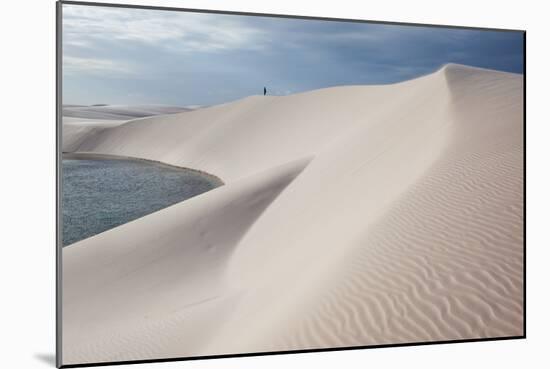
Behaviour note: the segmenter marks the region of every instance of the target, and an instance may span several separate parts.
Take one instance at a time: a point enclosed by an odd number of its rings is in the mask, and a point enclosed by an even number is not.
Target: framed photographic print
[[[57,129],[58,133],[57,364],[67,367],[487,340],[525,338],[525,31],[249,13],[62,1],[58,2]]]

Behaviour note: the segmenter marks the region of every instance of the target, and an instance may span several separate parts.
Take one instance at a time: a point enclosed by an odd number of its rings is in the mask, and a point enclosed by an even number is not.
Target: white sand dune
[[[146,117],[178,113],[194,110],[190,108],[177,107],[158,105],[94,105],[90,106],[82,105],[64,105],[62,110],[63,120],[63,133],[62,152],[74,152],[77,148],[85,139],[97,134],[106,128],[111,128],[122,124],[134,119]]]
[[[62,124],[63,124],[62,131],[63,138],[62,139],[62,152],[74,152],[84,140],[88,139],[92,136],[97,134],[107,128],[111,128],[127,122],[127,120],[116,120],[94,119],[71,117],[63,117]]]
[[[226,185],[63,249],[63,363],[73,363],[254,352],[523,335],[523,76],[450,64],[433,74],[395,85],[337,87],[283,97],[255,97],[184,113],[139,119],[81,136],[69,151],[137,157],[198,169],[220,176]]]
[[[175,113],[192,110],[188,108],[170,106],[158,105],[93,105],[89,106],[81,105],[63,105],[62,114],[65,117],[70,117],[91,119],[126,120],[143,117]]]

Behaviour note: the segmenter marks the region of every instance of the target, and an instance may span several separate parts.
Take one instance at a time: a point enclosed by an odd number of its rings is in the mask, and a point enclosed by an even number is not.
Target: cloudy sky
[[[184,106],[217,104],[261,93],[265,85],[271,95],[282,95],[338,85],[394,83],[432,72],[443,64],[451,62],[520,73],[523,69],[523,37],[521,33],[388,25],[363,23],[259,17],[70,5],[63,5],[63,104],[160,104]]]

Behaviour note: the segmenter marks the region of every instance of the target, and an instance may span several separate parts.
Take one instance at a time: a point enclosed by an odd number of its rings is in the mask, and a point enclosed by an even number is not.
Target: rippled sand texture
[[[199,110],[135,120],[80,138],[73,151],[146,158],[205,171],[220,176],[226,185],[81,242],[63,251],[63,364],[73,363],[174,357],[523,335],[523,76],[449,64],[431,75],[394,85],[337,87],[283,97],[254,97]]]

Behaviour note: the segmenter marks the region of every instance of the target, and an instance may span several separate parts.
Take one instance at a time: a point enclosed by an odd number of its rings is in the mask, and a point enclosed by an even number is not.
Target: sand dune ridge
[[[257,96],[193,111],[138,119],[79,136],[68,151],[137,157],[200,170],[217,175],[227,184],[202,195],[78,243],[64,250],[64,363],[187,356],[522,335],[523,326],[523,75],[450,64],[431,74],[394,85],[335,87],[282,97]]]

